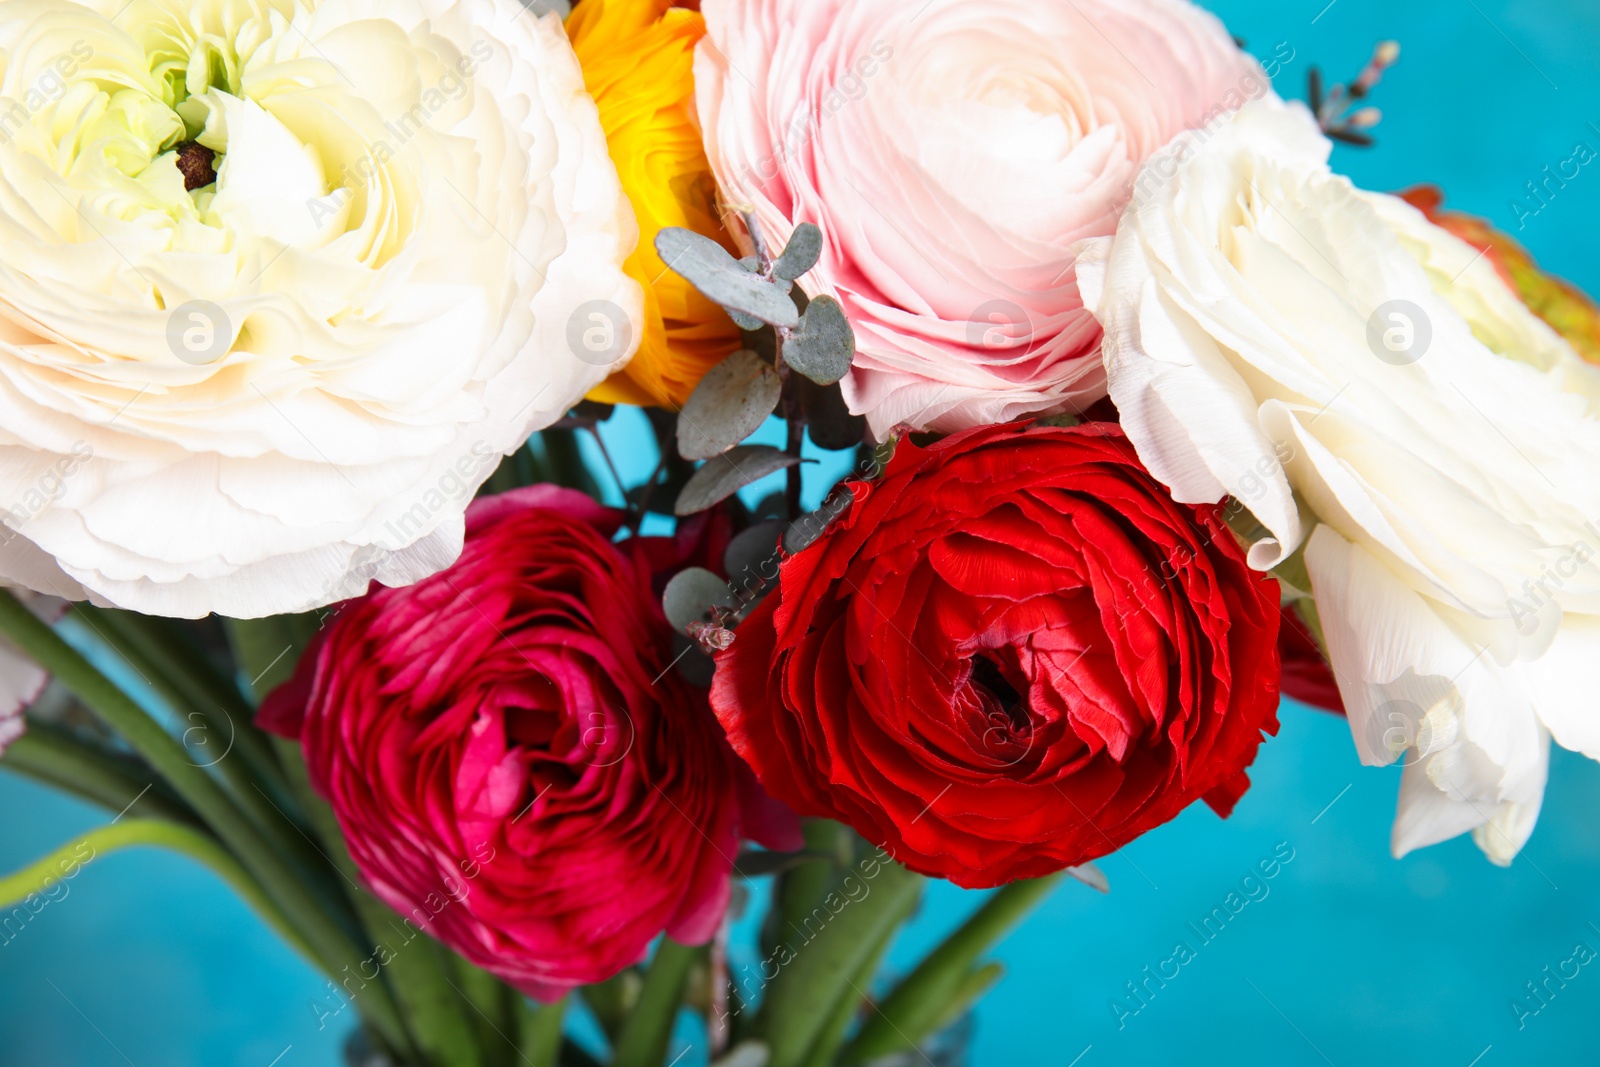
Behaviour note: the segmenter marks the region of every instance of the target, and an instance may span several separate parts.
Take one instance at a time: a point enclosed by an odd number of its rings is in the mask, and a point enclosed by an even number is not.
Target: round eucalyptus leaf
[[[725,552],[724,569],[735,588],[745,587],[752,589],[764,580],[769,581],[776,575],[776,564],[778,549],[787,524],[780,520],[769,520],[757,524],[743,531],[731,540]]]
[[[750,350],[740,350],[729,356],[705,374],[685,403],[679,418],[676,434],[680,456],[689,460],[705,459],[727,452],[757,430],[776,407],[782,392],[782,383],[775,369]]]
[[[679,495],[673,512],[680,517],[694,514],[714,506],[744,487],[770,474],[799,464],[802,460],[770,446],[741,445],[709,460],[692,476]]]
[[[836,451],[854,448],[861,443],[867,429],[865,417],[849,413],[838,382],[822,387],[801,376],[798,380],[798,394],[807,429],[813,443],[825,450]]]
[[[775,326],[794,328],[798,323],[799,317],[788,294],[787,287],[760,277],[741,265],[717,242],[685,228],[671,227],[660,230],[655,241],[656,250],[666,265],[689,281],[706,297],[732,311],[738,311]]]
[[[849,371],[855,351],[854,335],[840,305],[833,297],[820,295],[810,301],[798,329],[783,346],[782,355],[790,367],[819,385],[830,385],[842,379]]]
[[[792,555],[802,551],[816,541],[834,521],[848,510],[854,498],[846,482],[841,482],[832,489],[817,510],[802,515],[789,524],[784,534],[784,548],[786,553]]]
[[[692,622],[710,622],[712,608],[718,607],[735,608],[737,601],[728,583],[712,572],[703,568],[691,567],[679,572],[667,583],[662,596],[663,609],[670,624],[680,633],[685,633]]]
[[[819,259],[822,245],[822,233],[814,223],[802,222],[795,229],[786,247],[774,265],[774,272],[777,276],[793,281],[813,268]]]

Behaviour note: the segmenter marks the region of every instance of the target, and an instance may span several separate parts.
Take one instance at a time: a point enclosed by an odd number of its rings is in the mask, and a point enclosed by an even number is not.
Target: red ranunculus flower
[[[330,801],[358,868],[379,898],[469,959],[536,997],[553,999],[574,985],[603,980],[640,959],[656,934],[695,944],[712,936],[729,900],[731,867],[741,833],[741,799],[761,796],[726,744],[704,696],[669,670],[671,632],[658,607],[650,561],[675,554],[666,538],[610,542],[622,516],[576,492],[542,485],[480,500],[468,511],[465,551],[452,567],[411,587],[379,590],[345,605],[302,658],[295,679],[271,695],[263,723],[302,742],[312,785]],[[798,845],[798,828],[766,826],[763,840],[780,847]]]
[[[1282,608],[1282,620],[1279,638],[1279,650],[1282,663],[1282,688],[1284,695],[1316,708],[1342,715],[1345,711],[1335,678],[1329,665],[1309,629],[1292,606]]]
[[[841,818],[911,868],[975,888],[1036,876],[1107,854],[1202,798],[1225,816],[1249,784],[1244,770],[1278,722],[1277,583],[1253,571],[1214,507],[1178,505],[1142,465],[1116,426],[1093,424],[1073,428],[997,426],[956,434],[924,449],[902,440],[879,484],[855,483],[852,507],[816,543],[783,562],[777,590],[758,606],[718,661],[711,701],[730,738],[771,794],[801,813]]]

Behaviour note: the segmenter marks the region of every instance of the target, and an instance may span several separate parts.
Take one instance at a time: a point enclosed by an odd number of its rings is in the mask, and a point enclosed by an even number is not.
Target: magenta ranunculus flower
[[[1142,162],[1179,132],[1208,123],[1271,90],[1262,68],[1238,49],[1218,19],[1184,0],[1075,0],[1071,3],[987,0],[704,0],[708,36],[698,47],[694,77],[707,152],[728,204],[752,209],[769,241],[781,248],[796,224],[810,220],[824,232],[822,260],[800,283],[807,293],[837,296],[856,331],[858,350],[844,396],[880,440],[897,423],[946,432],[1084,406],[1105,394],[1099,328],[1079,297],[1072,246],[1084,239],[1112,234]]]
[[[465,550],[455,565],[410,587],[378,590],[344,606],[301,659],[295,679],[272,694],[262,712],[264,726],[301,740],[313,787],[330,801],[360,872],[380,899],[464,956],[537,998],[554,999],[575,985],[603,980],[642,957],[658,933],[695,944],[713,935],[729,900],[731,867],[742,833],[757,837],[753,815],[765,815],[758,839],[779,847],[798,847],[798,825],[772,818],[773,807],[729,747],[701,691],[671,671],[671,632],[658,606],[652,562],[676,556],[672,542],[650,538],[612,544],[622,515],[572,490],[538,486],[479,500],[468,511]]]

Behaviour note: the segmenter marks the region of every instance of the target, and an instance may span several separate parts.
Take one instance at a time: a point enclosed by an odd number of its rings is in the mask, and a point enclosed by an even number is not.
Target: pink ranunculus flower
[[[897,424],[943,431],[1080,408],[1105,395],[1099,327],[1082,305],[1074,270],[1074,243],[1113,232],[1141,163],[1178,133],[1218,119],[1271,89],[1260,65],[1239,50],[1216,18],[1184,0],[984,0],[704,0],[709,35],[698,47],[694,77],[708,155],[729,206],[752,209],[767,239],[780,247],[802,220],[818,224],[825,236],[822,260],[800,283],[806,292],[839,298],[857,334],[858,350],[844,396],[880,439]]]
[[[343,606],[302,657],[294,679],[272,693],[262,711],[263,726],[301,741],[312,786],[330,802],[356,865],[374,893],[405,917],[470,960],[538,999],[553,1000],[576,985],[601,981],[641,959],[657,934],[697,944],[713,936],[729,901],[732,862],[742,836],[785,849],[802,844],[794,816],[763,795],[749,770],[735,757],[708,706],[707,695],[672,672],[671,633],[654,591],[663,564],[683,558],[672,540],[646,537],[613,544],[622,515],[572,490],[540,485],[479,500],[468,509],[464,552],[453,566],[408,588],[383,588]]]

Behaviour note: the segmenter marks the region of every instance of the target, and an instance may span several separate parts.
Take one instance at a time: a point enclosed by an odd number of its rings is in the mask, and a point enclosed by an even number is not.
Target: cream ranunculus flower
[[[0,505],[15,536],[0,547],[0,581],[160,614],[254,616],[309,608],[362,590],[368,577],[400,585],[444,567],[460,551],[465,503],[498,461],[627,360],[637,342],[642,293],[620,268],[637,235],[591,101],[557,15],[534,16],[515,0],[4,0],[0,22]]]
[[[1397,854],[1468,831],[1493,860],[1507,864],[1531,833],[1542,799],[1551,734],[1562,745],[1600,759],[1600,717],[1592,684],[1600,643],[1600,375],[1518,301],[1483,256],[1396,198],[1361,191],[1327,168],[1329,145],[1303,108],[1264,100],[1247,106],[1223,128],[1174,141],[1112,238],[1088,246],[1078,268],[1087,301],[1103,324],[1110,393],[1143,460],[1185,502],[1238,498],[1270,532],[1250,552],[1254,566],[1271,568],[1301,549],[1357,747],[1365,763],[1406,762],[1393,844]]]

